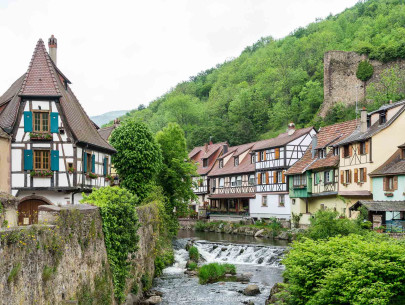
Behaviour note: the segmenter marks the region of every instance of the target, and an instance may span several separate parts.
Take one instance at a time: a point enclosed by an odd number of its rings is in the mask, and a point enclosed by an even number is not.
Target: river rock
[[[190,276],[195,276],[199,273],[195,270],[191,270],[193,271],[188,270],[187,269],[184,273]]]
[[[255,237],[262,237],[264,232],[266,231],[264,229],[260,229],[262,230],[257,231],[254,236]]]
[[[289,235],[287,231],[283,231],[275,237],[275,239],[286,240],[287,240],[289,239]]]
[[[265,305],[272,304],[277,304],[280,300],[283,304],[284,302],[284,300],[276,295],[278,293],[282,291],[283,289],[283,287],[281,283],[277,283],[275,284],[274,284],[270,291],[270,294],[268,298],[265,303]]]
[[[143,302],[146,304],[155,305],[157,304],[160,304],[162,302],[162,298],[159,296],[152,296]]]
[[[221,251],[226,251],[227,249],[227,247],[223,247],[222,246]]]
[[[254,275],[251,273],[241,273],[243,274],[239,274],[236,276],[236,280],[239,282],[247,282],[247,284],[250,280],[250,278]]]
[[[253,296],[259,294],[260,294],[260,290],[258,286],[256,285],[249,285],[244,289],[243,294],[247,296]]]
[[[138,304],[139,302],[139,296],[138,298],[135,294],[129,293],[126,298],[124,305],[129,305]]]
[[[158,296],[162,297],[163,295],[163,293],[157,290],[153,290],[155,289],[151,290],[150,290],[145,293],[145,296],[148,298],[154,296]]]

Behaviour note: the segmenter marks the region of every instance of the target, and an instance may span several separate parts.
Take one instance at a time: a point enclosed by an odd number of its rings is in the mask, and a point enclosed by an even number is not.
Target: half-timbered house
[[[392,155],[404,141],[403,132],[405,129],[405,101],[400,101],[395,103],[391,103],[384,105],[377,110],[369,113],[364,109],[362,110],[359,124],[355,131],[345,139],[341,141],[336,145],[340,148],[339,181],[339,195],[344,197],[349,207],[359,200],[372,200],[373,185],[367,175],[384,163],[388,156]]]
[[[228,145],[226,142],[216,143],[214,144],[211,142],[204,145],[205,146],[196,147],[189,153],[188,158],[197,165],[197,172],[198,176],[193,177],[194,186],[192,191],[198,196],[198,200],[190,204],[191,208],[198,212],[199,207],[207,206],[209,203],[207,197],[210,191],[208,175],[214,165],[217,158],[228,151]]]
[[[289,219],[291,212],[287,183],[285,172],[289,168],[303,156],[306,150],[311,143],[312,137],[316,132],[313,127],[310,127],[296,130],[294,124],[290,123],[287,131],[274,138],[257,142],[253,149],[253,154],[255,162],[256,197],[251,201],[250,210],[251,217],[256,218],[268,218],[273,217]]]
[[[356,127],[356,120],[345,122],[327,126],[321,128],[316,135],[312,137],[312,143],[307,150],[302,158],[293,165],[286,173],[289,178],[289,196],[291,199],[291,212],[297,215],[301,214],[300,225],[305,226],[309,224],[309,220],[312,214],[321,209],[327,208],[336,210],[341,214],[346,214],[346,203],[337,197],[338,192],[339,158],[339,149],[335,147],[335,144],[344,139],[354,131]]]
[[[208,197],[210,201],[210,219],[236,219],[249,216],[249,212],[250,200],[255,198],[255,167],[254,156],[250,153],[255,143],[249,143],[241,145],[230,147],[228,152],[218,158],[214,166],[208,175],[210,188],[210,193]]]
[[[97,131],[97,126],[90,120],[70,87],[71,82],[59,69],[56,65],[56,52],[57,42],[53,35],[49,40],[49,44],[51,57],[46,50],[44,43],[40,38],[37,44],[27,71],[12,85],[0,99],[0,127],[12,138],[11,149],[11,193],[20,200],[19,209],[19,224],[30,224],[36,222],[38,205],[46,204],[61,205],[78,203],[82,196],[82,192],[88,193],[95,187],[100,187],[109,184],[105,178],[109,172],[111,156],[115,151],[107,142],[103,140]]]

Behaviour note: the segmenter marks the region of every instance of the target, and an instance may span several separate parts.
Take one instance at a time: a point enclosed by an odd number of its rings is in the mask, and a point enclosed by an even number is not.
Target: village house
[[[236,220],[249,216],[250,205],[250,201],[255,198],[255,168],[254,155],[250,154],[255,142],[231,147],[230,146],[228,152],[219,157],[208,175],[209,179],[210,191],[208,197],[210,201],[210,219],[232,220]]]
[[[316,133],[315,129],[311,127],[296,130],[294,124],[290,123],[286,132],[274,138],[257,142],[253,149],[253,154],[255,165],[256,197],[250,201],[250,216],[256,219],[260,219],[274,217],[282,219],[290,219],[291,213],[291,207],[287,184],[287,180],[285,175],[286,171],[302,157],[311,143],[313,137]]]
[[[228,144],[224,142],[214,144],[211,142],[204,145],[205,146],[196,147],[190,152],[188,156],[190,160],[196,164],[197,168],[197,172],[198,176],[192,178],[194,183],[193,192],[198,196],[198,200],[190,203],[190,208],[198,212],[200,207],[207,207],[209,203],[207,197],[210,191],[208,176],[209,173],[213,167],[217,158],[223,154],[228,152]]]
[[[301,215],[299,223],[302,227],[309,225],[309,220],[312,214],[321,209],[332,209],[339,212],[341,215],[345,215],[347,211],[345,202],[337,196],[339,183],[339,148],[334,145],[343,140],[354,131],[357,125],[356,120],[349,121],[332,125],[321,127],[317,134],[312,139],[312,143],[307,150],[302,158],[291,167],[286,173],[289,178],[289,195],[291,199],[291,212],[295,215]]]
[[[338,143],[340,156],[339,169],[339,188],[338,195],[343,197],[348,207],[350,207],[359,200],[364,201],[372,200],[373,188],[373,184],[367,175],[377,169],[387,160],[387,156],[391,156],[405,140],[403,133],[405,129],[405,101],[401,101],[394,103],[390,103],[382,106],[377,110],[369,113],[364,109],[361,111],[360,122],[355,130],[347,137]],[[352,215],[348,216],[356,216],[356,212]]]
[[[373,200],[361,200],[351,207],[351,210],[358,210],[362,205],[368,212],[368,219],[373,222],[374,229],[385,225],[387,231],[394,232],[401,232],[405,231],[405,144],[401,144],[394,154],[388,158],[388,160],[375,170],[370,173],[370,177],[372,178]]]
[[[71,89],[69,80],[59,69],[56,64],[57,48],[57,40],[52,36],[48,41],[49,49],[49,55],[45,48],[44,42],[40,39],[37,44],[27,71],[0,97],[0,127],[11,139],[11,165],[7,171],[2,173],[2,179],[11,171],[10,185],[11,193],[19,199],[18,215],[18,225],[28,225],[37,222],[38,205],[56,205],[77,204],[82,197],[82,193],[90,193],[92,188],[104,186],[110,184],[105,178],[110,173],[111,155],[116,152],[97,132],[97,127],[89,118]]]

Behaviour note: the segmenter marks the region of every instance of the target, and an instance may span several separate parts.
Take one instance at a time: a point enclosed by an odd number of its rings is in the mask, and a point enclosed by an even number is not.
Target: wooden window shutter
[[[273,182],[275,185],[278,181],[277,180],[277,172],[275,171],[273,171]]]
[[[83,154],[83,163],[82,161],[83,165],[82,165],[83,167],[83,172],[86,173],[87,171],[87,154],[85,151]]]
[[[108,173],[108,167],[107,169],[108,163],[108,158],[106,157],[104,158],[103,167],[103,174],[105,177]],[[213,181],[215,181],[214,178]]]
[[[264,173],[266,174],[266,183],[268,186],[269,182],[269,172]]]
[[[267,159],[267,153],[265,149],[263,152],[263,161],[266,161]]]
[[[33,125],[32,112],[28,111],[25,111],[24,114],[24,131],[27,132],[32,132],[33,130]]]
[[[258,172],[257,180],[257,184],[260,185],[261,183],[261,175],[263,174],[259,173]]]
[[[92,158],[91,169],[92,173],[95,173],[95,156],[93,153]]]
[[[285,180],[285,170],[283,170],[282,173],[282,183],[283,183],[287,182]]]
[[[348,183],[351,183],[352,181],[352,171],[350,168],[349,173],[349,179]]]
[[[358,182],[359,181],[358,177],[359,179],[358,174],[358,170],[356,167],[354,170],[354,182]]]
[[[365,144],[365,153],[368,154],[369,152],[369,141],[366,141]]]
[[[386,191],[387,191],[387,185],[388,181],[387,177],[383,177],[383,190]]]
[[[279,159],[280,157],[280,148],[276,148],[275,151],[275,159]]]
[[[362,181],[367,182],[367,168],[364,168],[364,175],[363,179],[365,179]]]
[[[352,146],[354,145],[349,144],[349,156],[352,156]]]
[[[50,117],[50,132],[53,133],[58,133],[59,131],[59,114],[56,112],[51,112]]]
[[[257,161],[260,162],[261,161],[260,154],[261,154],[260,151],[257,153]]]
[[[398,176],[394,176],[393,179],[393,189],[396,190],[398,189]]]
[[[341,184],[344,184],[344,171],[342,170],[341,169],[340,174]]]
[[[51,170],[54,171],[59,171],[59,151],[57,150],[52,150],[51,153]]]
[[[33,170],[33,151],[31,150],[24,150],[24,170]],[[32,128],[32,125],[31,126]]]

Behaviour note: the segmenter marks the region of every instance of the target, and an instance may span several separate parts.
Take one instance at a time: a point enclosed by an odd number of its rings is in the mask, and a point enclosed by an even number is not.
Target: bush
[[[199,283],[202,284],[213,283],[224,279],[226,273],[227,274],[231,274],[235,275],[236,273],[236,268],[233,264],[229,264],[209,263],[211,264],[203,265],[199,270],[198,275],[199,279]]]
[[[198,232],[202,232],[208,227],[206,222],[201,221],[197,221],[195,225],[195,230]]]
[[[353,233],[358,234],[362,234],[366,232],[365,230],[361,229],[357,221],[344,218],[338,218],[339,214],[338,212],[327,209],[325,210],[320,210],[315,213],[313,218],[310,219],[310,225],[305,235],[305,236],[315,240],[320,239],[326,239],[333,236],[342,235],[344,236]]]
[[[198,267],[197,263],[193,262],[190,262],[188,265],[187,269],[192,271],[197,269],[197,265]]]
[[[284,275],[285,279],[288,283],[288,289],[291,299],[288,304],[300,305],[307,304],[375,304],[383,305],[394,304],[402,304],[400,300],[404,300],[405,294],[405,250],[404,243],[372,232],[362,236],[353,234],[342,237],[333,237],[328,240],[316,240],[306,239],[300,242],[294,242],[292,248],[283,261],[286,268]]]
[[[89,196],[84,196],[81,202],[86,203],[93,204],[100,207],[105,244],[107,251],[108,260],[110,264],[112,271],[114,287],[114,293],[119,304],[125,299],[125,290],[126,280],[129,276],[130,263],[127,255],[136,251],[139,238],[137,232],[139,225],[137,214],[135,206],[138,202],[138,198],[127,190],[116,187],[104,187],[93,191]]]
[[[172,249],[169,250],[165,249],[167,250],[161,252],[164,252],[159,254],[155,259],[154,266],[155,264],[155,276],[159,276],[163,273],[163,269],[173,264],[175,260],[174,257],[174,253]]]
[[[366,60],[364,60],[359,63],[356,74],[357,78],[363,81],[365,81],[369,80],[372,76],[374,71],[374,67]]]
[[[200,255],[197,247],[193,246],[191,248],[190,246],[189,253],[190,260],[191,260],[197,263],[199,259]]]

